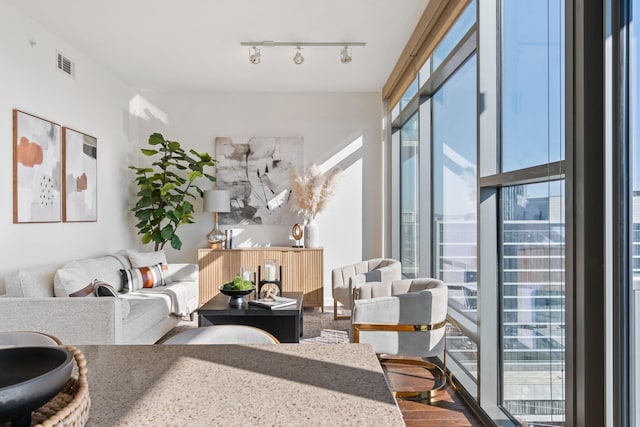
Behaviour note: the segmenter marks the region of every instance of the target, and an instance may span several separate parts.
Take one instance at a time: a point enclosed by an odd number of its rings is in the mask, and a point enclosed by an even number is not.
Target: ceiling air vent
[[[71,76],[75,76],[75,65],[71,59],[65,56],[61,53],[57,51],[57,69]]]

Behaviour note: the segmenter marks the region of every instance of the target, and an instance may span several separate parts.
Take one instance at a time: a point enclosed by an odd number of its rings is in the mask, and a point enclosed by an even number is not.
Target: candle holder
[[[275,271],[276,265],[274,260],[265,260],[265,276],[263,279],[262,274],[261,266],[258,266],[258,278],[257,295],[259,299],[264,297],[263,291],[267,291],[269,289],[277,289],[277,295],[282,296],[282,265],[279,266],[279,278],[275,278]],[[269,262],[273,261],[273,263]]]

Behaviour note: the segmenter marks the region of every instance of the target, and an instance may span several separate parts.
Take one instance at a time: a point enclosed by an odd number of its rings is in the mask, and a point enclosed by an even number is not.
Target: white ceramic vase
[[[318,224],[315,219],[309,219],[306,223],[304,229],[304,246],[307,248],[316,248],[320,247],[319,230]]]

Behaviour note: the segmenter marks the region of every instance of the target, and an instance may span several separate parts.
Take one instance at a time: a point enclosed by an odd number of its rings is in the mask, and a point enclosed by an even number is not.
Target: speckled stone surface
[[[375,355],[370,346],[363,344],[280,344],[282,345],[87,346],[81,347],[88,362],[88,377],[92,404],[88,426],[166,426],[324,425],[403,426],[404,422]]]

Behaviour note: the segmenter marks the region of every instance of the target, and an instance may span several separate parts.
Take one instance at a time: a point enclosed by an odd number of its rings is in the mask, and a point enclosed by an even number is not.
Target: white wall
[[[6,3],[0,2],[0,132],[0,232],[3,242],[0,246],[0,282],[7,272],[19,267],[52,263],[63,263],[71,259],[99,254],[136,244],[128,219],[129,195],[121,189],[126,187],[129,177],[123,173],[137,149],[130,144],[126,135],[129,122],[127,114],[129,101],[136,93],[111,76],[103,69]],[[98,141],[98,223],[13,224],[12,151],[12,112],[14,108],[33,114],[96,137]],[[76,61],[78,74],[72,79],[55,68],[56,48]],[[0,293],[4,293],[4,286],[0,283]]]
[[[381,99],[379,93],[294,93],[211,93],[199,94],[177,93],[147,93],[140,99],[136,110],[141,117],[138,124],[140,139],[145,143],[151,133],[159,132],[169,139],[179,141],[184,147],[215,154],[214,139],[219,136],[302,136],[304,140],[304,152],[305,164],[337,161],[344,172],[335,197],[324,212],[317,217],[324,249],[325,281],[325,301],[330,298],[330,272],[332,268],[382,254],[382,172]],[[166,250],[170,261],[196,262],[198,248],[207,247],[206,235],[213,227],[213,214],[198,212],[195,224],[182,226],[177,233],[183,241],[182,251]],[[290,236],[291,226],[261,226],[233,227],[236,245],[291,245]],[[345,158],[341,152],[346,146],[352,153]],[[201,210],[200,200],[195,209]]]

